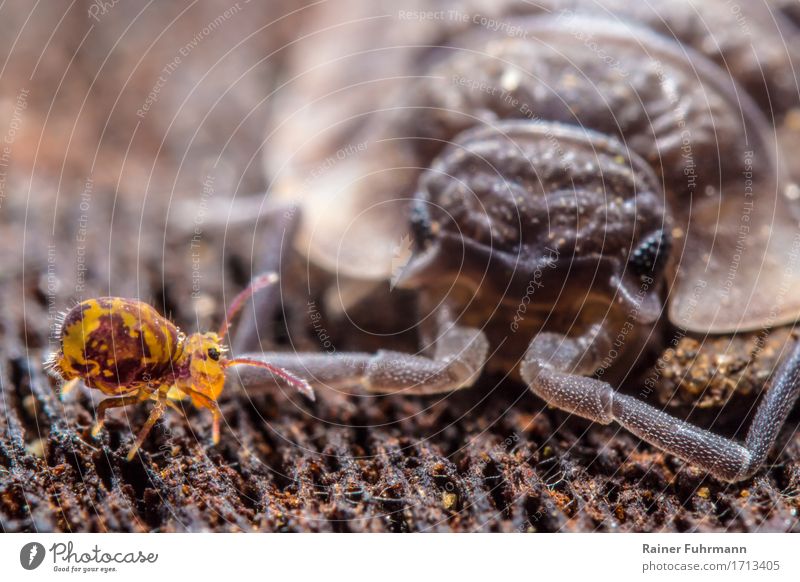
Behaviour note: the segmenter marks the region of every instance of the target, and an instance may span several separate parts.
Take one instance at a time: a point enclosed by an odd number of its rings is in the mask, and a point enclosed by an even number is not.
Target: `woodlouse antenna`
[[[231,320],[239,313],[247,300],[255,293],[273,284],[278,281],[279,277],[275,272],[270,272],[259,276],[253,279],[249,286],[237,295],[232,301],[218,332],[219,337],[224,339],[229,329]]]

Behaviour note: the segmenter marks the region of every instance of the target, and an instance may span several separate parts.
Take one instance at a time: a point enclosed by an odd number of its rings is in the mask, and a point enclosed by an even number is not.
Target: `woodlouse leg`
[[[522,376],[536,394],[552,405],[596,422],[607,424],[615,421],[644,441],[697,466],[724,481],[735,482],[747,479],[755,473],[764,461],[790,411],[800,394],[800,343],[781,366],[763,398],[743,445],[735,441],[721,437],[676,418],[636,398],[616,392],[610,384],[597,379],[575,374],[572,367],[584,353],[579,339],[558,337],[553,334],[539,334],[546,336],[543,340],[532,342],[522,367]],[[548,343],[553,344],[557,338],[559,343],[555,357],[545,357],[542,346]]]
[[[100,434],[105,422],[105,413],[109,408],[124,407],[140,402],[138,394],[120,397],[106,398],[99,403],[97,409],[95,422],[91,430],[91,436],[96,438]]]
[[[166,408],[164,402],[158,399],[148,419],[138,434],[134,444],[127,454],[127,460],[130,461],[134,458],[137,452],[147,437],[149,433],[157,421],[163,414]]]
[[[436,340],[434,358],[389,351],[379,351],[375,354],[365,353],[343,353],[331,354],[309,353],[265,353],[245,354],[248,359],[262,360],[298,376],[307,378],[311,384],[339,387],[361,385],[367,392],[385,394],[400,392],[405,394],[424,395],[448,392],[472,385],[482,370],[488,353],[488,342],[481,330],[450,325]],[[246,389],[252,392],[261,387],[274,385],[268,372],[255,367],[242,367],[237,370]]]

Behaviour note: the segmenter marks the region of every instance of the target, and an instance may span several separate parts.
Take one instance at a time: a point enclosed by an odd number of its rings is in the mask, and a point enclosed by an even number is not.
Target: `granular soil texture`
[[[92,393],[84,391],[60,401],[34,350],[3,351],[2,438],[0,442],[0,514],[4,531],[711,531],[796,531],[800,488],[800,443],[795,420],[788,424],[772,463],[749,482],[726,485],[612,427],[594,426],[549,409],[516,383],[486,381],[472,389],[437,401],[403,397],[368,398],[321,391],[315,405],[280,390],[250,396],[233,386],[221,403],[226,420],[221,444],[209,445],[210,423],[207,415],[190,410],[188,422],[176,414],[165,415],[134,462],[124,457],[147,413],[147,406],[131,408],[128,416],[116,415],[99,441],[88,436],[93,417]],[[752,394],[732,393],[724,407],[696,408],[692,419],[728,433],[735,432],[753,401]],[[758,363],[751,363],[752,376],[759,376]],[[666,381],[658,389],[672,389]]]

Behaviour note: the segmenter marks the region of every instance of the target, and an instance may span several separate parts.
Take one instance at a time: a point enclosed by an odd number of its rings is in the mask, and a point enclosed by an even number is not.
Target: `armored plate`
[[[694,15],[670,1],[657,8],[631,7],[610,0],[602,2],[547,2],[529,10],[506,4],[432,8],[428,4],[400,9],[390,3],[344,3],[324,30],[299,43],[277,106],[276,122],[267,139],[267,161],[274,199],[300,203],[303,218],[295,246],[315,264],[350,278],[375,281],[390,280],[408,252],[410,208],[421,172],[432,166],[440,152],[464,131],[508,119],[563,124],[612,136],[649,163],[660,179],[673,228],[673,276],[667,286],[670,321],[690,331],[719,333],[791,322],[800,315],[800,296],[791,292],[800,282],[797,260],[800,232],[793,198],[797,190],[785,176],[772,120],[797,104],[797,89],[791,71],[794,32],[765,8],[746,7],[751,36],[730,31],[743,22],[718,2],[695,3]]]

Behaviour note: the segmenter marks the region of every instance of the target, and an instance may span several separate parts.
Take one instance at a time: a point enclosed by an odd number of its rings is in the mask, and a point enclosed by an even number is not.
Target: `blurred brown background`
[[[271,108],[270,91],[282,77],[286,44],[295,40],[299,20],[314,14],[291,1],[111,2],[34,3],[20,0],[4,2],[0,11],[0,357],[0,524],[4,531],[179,531],[191,530],[340,531],[796,531],[800,494],[800,444],[795,419],[785,428],[785,447],[772,468],[744,485],[725,486],[654,450],[637,448],[637,439],[612,427],[599,427],[547,410],[524,387],[503,383],[486,393],[477,388],[439,402],[405,398],[351,399],[324,395],[314,407],[282,392],[250,398],[233,389],[223,404],[227,424],[220,447],[207,447],[209,423],[205,415],[191,413],[191,424],[172,414],[152,433],[143,460],[123,461],[132,434],[125,422],[110,423],[107,436],[97,443],[87,436],[96,399],[84,392],[62,404],[41,369],[55,315],[78,299],[102,295],[140,297],[190,331],[208,328],[219,321],[226,301],[249,281],[253,233],[250,229],[204,230],[195,249],[187,232],[173,227],[175,213],[195,212],[201,223],[203,198],[213,197],[216,209],[266,190],[261,150]],[[695,421],[727,426],[733,433],[775,364],[769,345],[753,365],[751,337],[685,345],[671,356],[659,388],[679,406],[705,399]],[[195,260],[200,262],[202,296],[191,300]],[[127,420],[139,427],[147,410],[137,410]],[[789,330],[777,330],[775,347],[787,340]],[[720,422],[717,417],[719,402],[729,402]],[[702,392],[708,380],[716,382],[714,391]]]

